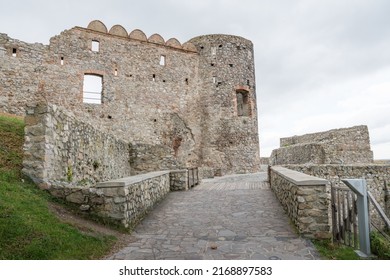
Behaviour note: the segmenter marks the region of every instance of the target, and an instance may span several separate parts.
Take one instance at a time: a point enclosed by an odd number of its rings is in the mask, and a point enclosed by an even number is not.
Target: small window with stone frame
[[[237,112],[237,116],[242,116],[247,117],[251,116],[251,108],[250,103],[249,92],[245,90],[237,90],[236,92]]]

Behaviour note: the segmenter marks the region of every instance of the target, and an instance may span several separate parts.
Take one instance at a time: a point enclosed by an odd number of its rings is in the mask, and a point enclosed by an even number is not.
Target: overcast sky
[[[139,28],[148,36],[159,32],[166,40],[174,36],[182,43],[198,35],[221,33],[241,36],[253,41],[255,48],[256,75],[261,147],[261,156],[269,156],[272,150],[279,146],[279,138],[363,124],[369,127],[372,148],[375,159],[390,159],[390,0],[197,0],[109,0],[105,1],[91,0],[48,1],[44,0],[25,1],[17,0],[0,0],[0,33],[7,33],[10,37],[31,43],[36,42],[48,44],[49,38],[75,26],[86,27],[91,20],[98,19],[105,23],[108,29],[118,23],[130,31]]]

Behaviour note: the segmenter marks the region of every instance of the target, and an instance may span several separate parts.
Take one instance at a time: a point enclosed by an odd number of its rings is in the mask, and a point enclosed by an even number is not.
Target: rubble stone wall
[[[273,151],[271,156],[272,164],[273,165],[294,164],[305,163],[322,164],[325,160],[325,152],[323,147],[321,144],[311,143],[305,144],[296,144],[292,146],[282,147]]]
[[[23,172],[44,188],[48,188],[54,184],[84,187],[94,186],[98,182],[130,176],[131,172],[129,159],[130,153],[128,144],[112,135],[96,129],[89,124],[79,120],[72,114],[55,105],[40,105],[27,109],[25,133],[25,155],[23,163],[24,167]]]
[[[170,190],[170,171],[160,171],[116,179],[99,183],[95,186],[87,188],[86,187],[53,185],[48,190],[53,196],[63,199],[79,207],[82,212],[97,216],[105,221],[119,226],[125,228],[130,228],[138,223],[151,208],[168,194]]]
[[[369,132],[367,126],[362,125],[348,128],[336,129],[327,131],[284,138],[280,138],[280,149],[274,150],[271,156],[271,161],[274,165],[287,164],[303,164],[307,163],[328,164],[346,164],[369,163],[373,163],[373,153],[370,146]]]
[[[164,198],[170,191],[170,171],[161,171],[159,172],[153,172],[112,181],[99,183],[96,188],[96,193],[104,197],[104,204],[100,207],[94,209],[100,217],[111,219],[110,220],[127,228],[137,223],[156,203]]]
[[[388,217],[390,217],[390,198],[389,194],[390,184],[390,165],[378,165],[374,164],[366,165],[362,164],[358,165],[326,165],[284,165],[286,168],[304,173],[316,177],[325,179],[332,183],[335,186],[339,186],[348,187],[340,179],[365,179],[366,181],[368,190],[372,193],[375,199],[384,210]],[[370,210],[371,218],[375,223],[376,225],[383,226],[383,222],[371,204]]]
[[[321,239],[330,237],[331,222],[330,221],[330,198],[328,190],[330,186],[328,181],[323,179],[317,178],[278,166],[274,166],[270,168],[270,185],[275,194],[300,234],[309,237]]]

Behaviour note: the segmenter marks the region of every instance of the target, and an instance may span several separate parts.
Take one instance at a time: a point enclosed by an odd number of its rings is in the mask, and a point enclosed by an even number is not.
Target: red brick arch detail
[[[237,98],[236,96],[238,92],[245,92],[248,94],[248,98],[249,112],[249,117],[253,117],[254,107],[255,106],[254,103],[252,96],[252,91],[251,91],[249,86],[243,85],[237,85],[234,87],[234,91],[232,93],[232,100],[234,111],[235,116],[239,115],[238,114],[237,109]]]
[[[249,93],[250,91],[250,90],[249,86],[240,85],[236,85],[238,86],[235,86],[235,90],[236,92],[239,91],[245,91]]]

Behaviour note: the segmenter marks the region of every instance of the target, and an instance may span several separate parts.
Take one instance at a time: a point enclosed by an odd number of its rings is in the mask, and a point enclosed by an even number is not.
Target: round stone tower
[[[202,137],[201,156],[202,164],[213,175],[255,172],[259,170],[260,165],[255,83],[254,55],[252,42],[241,37],[226,35],[208,35],[196,37],[190,40],[196,47],[200,56],[199,68],[200,88],[203,106],[202,118]]]

